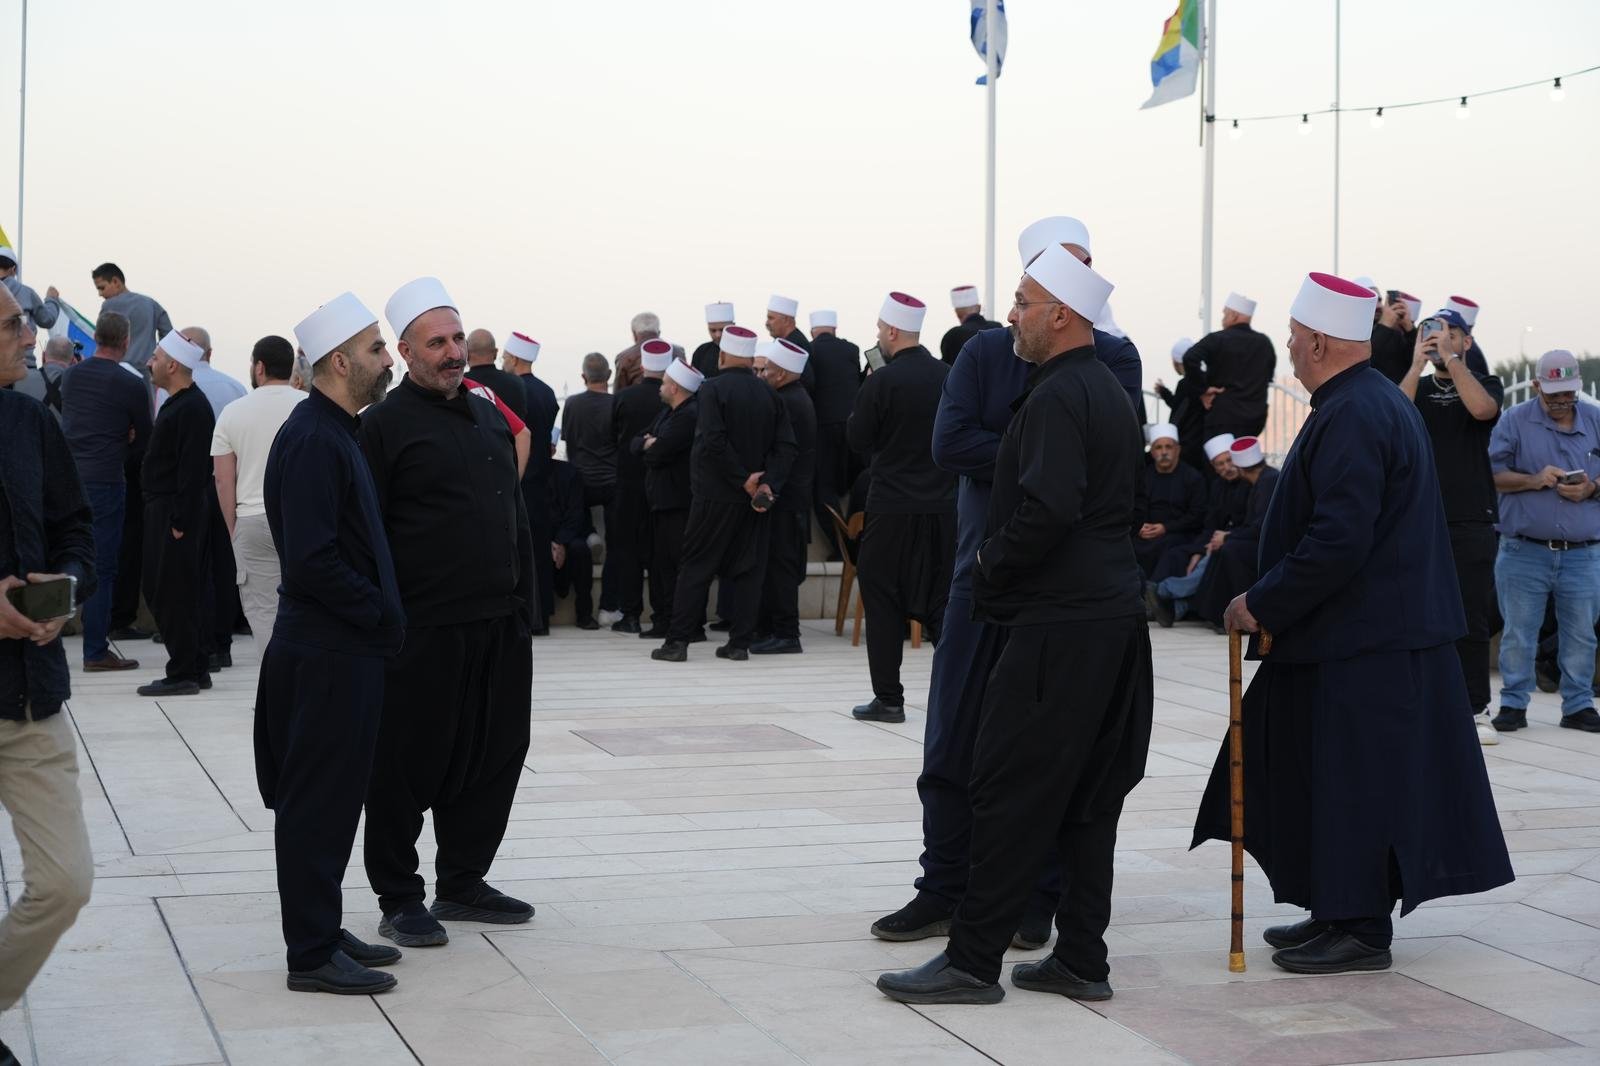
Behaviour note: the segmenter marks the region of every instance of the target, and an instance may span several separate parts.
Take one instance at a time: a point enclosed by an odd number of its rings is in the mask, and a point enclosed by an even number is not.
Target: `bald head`
[[[74,359],[75,351],[74,344],[68,337],[52,337],[44,347],[43,358],[46,363],[61,365],[71,365]]]
[[[496,341],[491,332],[485,329],[474,329],[468,336],[466,344],[467,358],[469,366],[491,365],[495,362],[498,352]]]
[[[204,361],[209,362],[212,356],[212,342],[208,331],[201,327],[190,326],[180,331],[183,336],[202,350],[202,357]]]
[[[1291,318],[1288,348],[1295,376],[1308,391],[1313,392],[1323,384],[1341,372],[1370,359],[1370,340],[1352,340],[1334,337],[1317,331]]]

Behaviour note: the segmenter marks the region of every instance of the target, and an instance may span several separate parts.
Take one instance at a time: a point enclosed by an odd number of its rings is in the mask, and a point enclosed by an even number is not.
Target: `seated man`
[[[1208,477],[1207,505],[1198,534],[1166,549],[1150,578],[1150,582],[1159,583],[1167,578],[1190,575],[1204,559],[1213,545],[1220,546],[1226,532],[1244,521],[1251,484],[1239,477],[1238,469],[1233,463],[1230,450],[1235,438],[1230,434],[1221,434],[1206,441],[1203,447],[1209,470],[1216,476]]]
[[[583,480],[574,464],[554,459],[561,430],[557,427],[552,432],[549,447],[551,459],[546,471],[546,495],[551,523],[550,550],[554,567],[554,598],[564,598],[570,585],[574,595],[577,628],[595,631],[600,627],[593,610],[593,558],[588,539],[592,529]]]
[[[1146,505],[1142,513],[1136,513],[1133,534],[1134,552],[1143,575],[1149,578],[1168,549],[1189,540],[1201,527],[1206,509],[1206,490],[1203,478],[1194,468],[1180,462],[1179,434],[1176,425],[1164,423],[1149,428],[1149,459],[1143,471]]]
[[[1219,627],[1226,604],[1253,584],[1257,576],[1257,552],[1261,525],[1280,471],[1266,463],[1257,437],[1241,437],[1232,444],[1229,452],[1241,479],[1250,486],[1245,521],[1214,541],[1205,559],[1185,578],[1167,578],[1147,594],[1147,603],[1161,626],[1170,627],[1175,621],[1191,615]]]

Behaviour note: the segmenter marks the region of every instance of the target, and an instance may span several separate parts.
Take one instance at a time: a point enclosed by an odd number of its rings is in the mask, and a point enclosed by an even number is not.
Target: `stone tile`
[[[32,1007],[30,1013],[40,1066],[183,1066],[222,1061],[223,1054],[193,999],[186,1006],[153,1008],[140,1005],[99,1005],[89,1014],[80,1007]]]
[[[417,1062],[393,1027],[385,1020],[366,1023],[229,1030],[223,1034],[223,1043],[232,1066],[280,1066],[284,1063],[360,1062],[406,1064]]]
[[[636,727],[638,728],[575,731],[576,735],[612,755],[656,755],[660,754],[749,752],[795,749],[818,749],[825,746],[781,727],[769,725],[728,725],[720,726]]]

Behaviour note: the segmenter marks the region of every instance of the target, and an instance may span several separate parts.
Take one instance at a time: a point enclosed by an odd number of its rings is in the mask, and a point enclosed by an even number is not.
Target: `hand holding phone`
[[[42,646],[54,640],[71,614],[75,599],[76,579],[66,575],[29,573],[26,581],[15,575],[0,578],[0,590],[6,594],[0,600],[0,639],[26,639]]]
[[[1571,485],[1576,485],[1584,482],[1587,476],[1585,470],[1579,469],[1578,470],[1564,471],[1558,479],[1558,484]]]

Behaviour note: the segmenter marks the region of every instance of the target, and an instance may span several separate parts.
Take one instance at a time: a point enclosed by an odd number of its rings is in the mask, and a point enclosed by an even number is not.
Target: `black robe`
[[[1201,391],[1214,386],[1225,390],[1216,395],[1204,420],[1203,440],[1225,432],[1243,436],[1259,434],[1265,424],[1268,405],[1268,388],[1274,376],[1276,360],[1273,344],[1265,334],[1253,330],[1247,322],[1207,334],[1188,349],[1183,360],[1186,378],[1194,378]]]
[[[691,365],[697,370],[708,380],[717,376],[720,371],[720,346],[718,342],[708,340],[697,347],[694,351],[691,358]]]
[[[1190,604],[1190,615],[1221,625],[1224,611],[1233,598],[1247,590],[1257,579],[1260,529],[1281,472],[1267,465],[1248,493],[1247,509],[1244,521],[1230,530],[1221,548],[1210,555],[1205,574]]]
[[[1143,513],[1136,515],[1132,531],[1134,551],[1144,576],[1150,577],[1165,552],[1173,546],[1186,543],[1199,531],[1207,510],[1207,496],[1204,478],[1192,468],[1180,462],[1170,474],[1159,473],[1152,462],[1147,462],[1143,474],[1145,481],[1145,507]],[[1162,536],[1148,540],[1140,538],[1140,528],[1147,523],[1166,525],[1166,531]]]
[[[1245,845],[1272,882],[1275,900],[1306,907],[1320,920],[1385,916],[1399,897],[1404,914],[1429,899],[1490,890],[1513,879],[1453,642],[1466,630],[1429,439],[1413,403],[1366,363],[1323,383],[1310,399],[1314,410],[1292,447],[1261,529],[1260,577],[1247,594],[1248,609],[1275,641],[1266,657],[1252,638],[1250,658],[1262,661],[1244,699]],[[1225,737],[1196,821],[1194,841],[1229,838],[1229,747]]]
[[[947,364],[953,365],[957,356],[968,339],[982,330],[997,328],[1003,324],[986,319],[980,312],[968,316],[944,334],[940,342],[940,353],[942,361]]]

